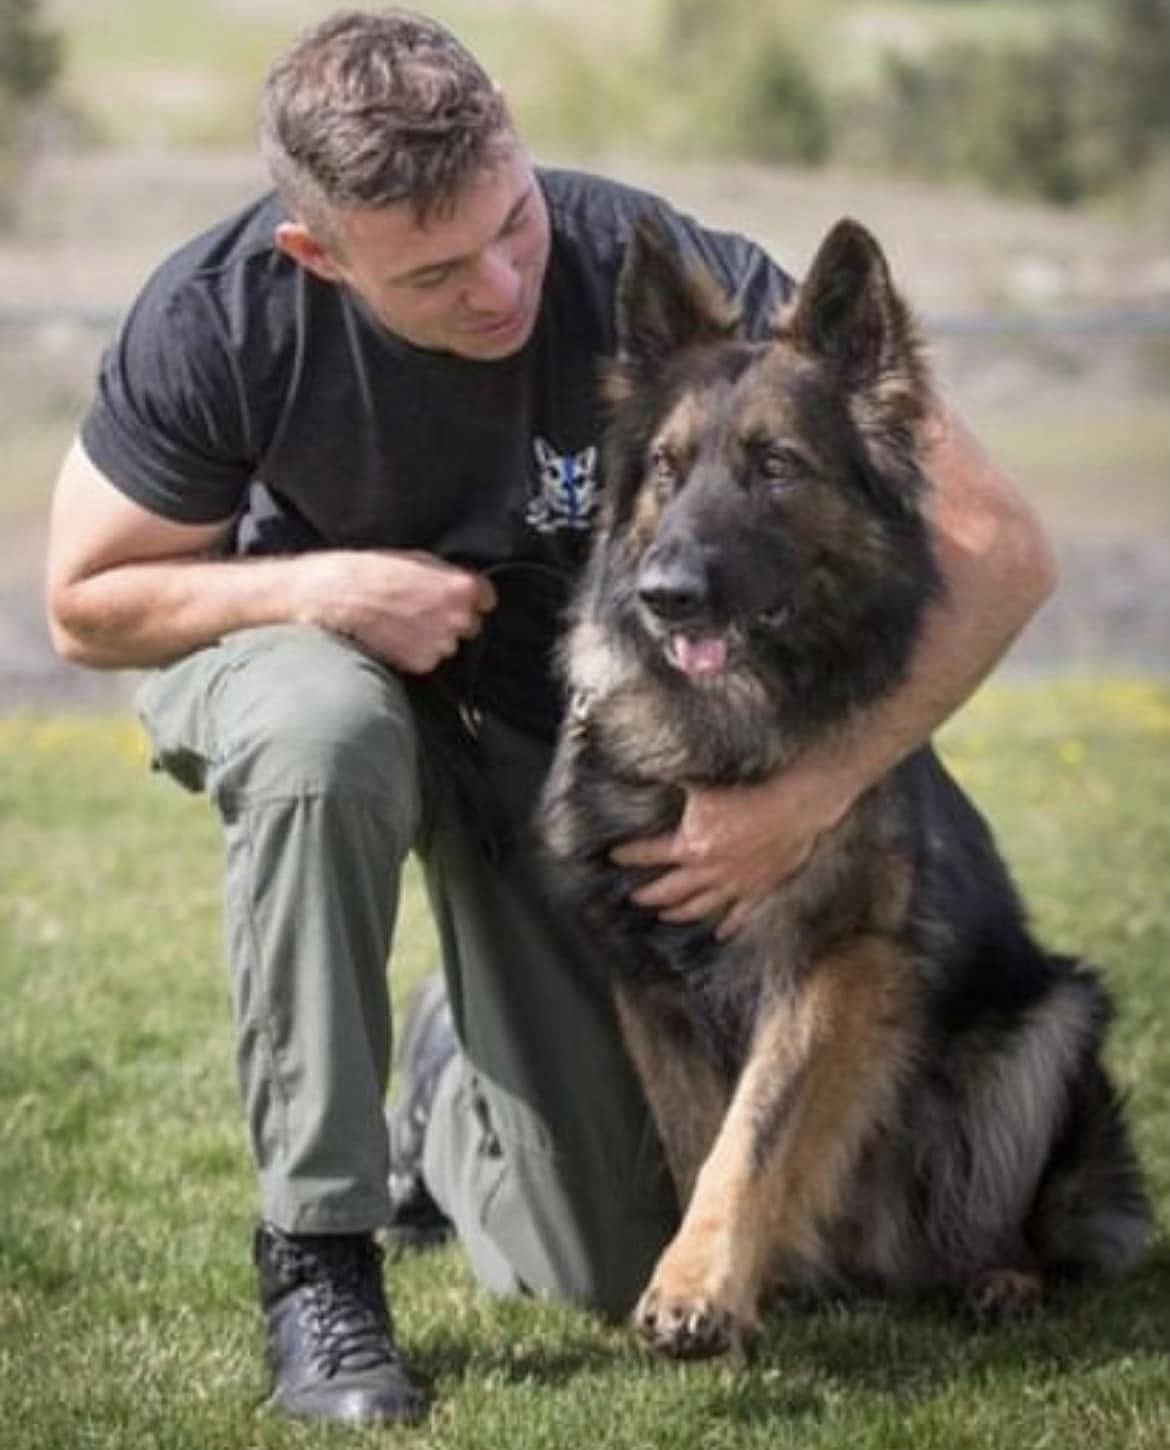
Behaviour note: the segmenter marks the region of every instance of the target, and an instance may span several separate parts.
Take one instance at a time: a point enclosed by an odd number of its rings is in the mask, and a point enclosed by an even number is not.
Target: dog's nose
[[[703,611],[708,601],[708,583],[705,570],[697,559],[681,555],[666,560],[653,554],[646,556],[638,575],[638,596],[645,607],[664,621],[673,623],[692,618]]]

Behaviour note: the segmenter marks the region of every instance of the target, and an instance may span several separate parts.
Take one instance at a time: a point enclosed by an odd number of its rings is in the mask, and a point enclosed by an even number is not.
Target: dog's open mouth
[[[670,634],[667,644],[667,657],[676,668],[690,676],[709,676],[721,673],[726,667],[728,656],[727,638],[713,634],[694,634],[677,631]]]
[[[683,674],[692,677],[716,677],[734,665],[742,653],[737,651],[737,643],[741,641],[740,626],[732,624],[719,633],[710,627],[702,628],[660,630],[664,652],[669,663]],[[783,631],[790,621],[790,606],[782,605],[759,613],[752,621],[751,631],[773,636]]]

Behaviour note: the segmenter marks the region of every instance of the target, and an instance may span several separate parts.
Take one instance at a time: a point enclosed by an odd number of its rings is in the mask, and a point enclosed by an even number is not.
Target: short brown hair
[[[266,162],[286,208],[328,240],[334,240],[330,214],[332,207],[384,205],[409,200],[420,223],[450,207],[462,187],[496,160],[512,127],[502,94],[476,59],[450,32],[425,16],[397,8],[374,11],[343,10],[304,32],[270,70],[262,92],[261,143]]]

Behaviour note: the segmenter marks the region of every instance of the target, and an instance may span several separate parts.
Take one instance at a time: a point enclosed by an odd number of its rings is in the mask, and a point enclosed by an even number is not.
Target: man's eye
[[[517,208],[506,220],[500,235],[509,235],[519,230],[526,220],[527,208],[527,201]]]
[[[417,275],[412,279],[411,284],[414,289],[424,291],[437,289],[451,277],[453,269],[449,268],[443,268]]]

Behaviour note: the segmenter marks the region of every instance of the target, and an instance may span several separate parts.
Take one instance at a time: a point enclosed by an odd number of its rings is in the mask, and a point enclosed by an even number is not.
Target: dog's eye
[[[765,443],[752,450],[754,456],[753,460],[757,471],[770,485],[784,489],[793,487],[810,474],[811,470],[807,459],[799,452],[793,448],[772,443]]]

